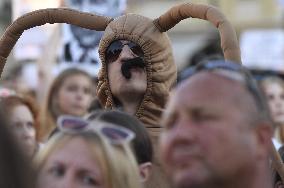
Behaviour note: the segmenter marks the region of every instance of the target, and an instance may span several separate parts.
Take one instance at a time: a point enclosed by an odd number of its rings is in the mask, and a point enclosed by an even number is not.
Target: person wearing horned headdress
[[[189,17],[193,17],[210,20],[220,30],[225,58],[238,62],[240,62],[240,55],[237,40],[234,31],[224,15],[219,12],[215,7],[204,5],[198,5],[187,3],[173,8],[159,18],[154,20],[139,15],[131,14],[127,14],[119,17],[109,23],[100,42],[99,48],[99,52],[102,65],[98,78],[99,80],[97,90],[99,100],[106,109],[120,109],[138,117],[146,126],[152,137],[156,154],[158,153],[157,148],[155,148],[161,128],[159,121],[170,91],[176,82],[177,75],[170,41],[166,31],[175,25],[182,19]],[[185,14],[181,15],[176,14],[179,10]]]
[[[9,53],[13,45],[9,45],[7,50],[5,47],[1,52],[1,44],[10,43],[16,43],[17,39],[24,30],[36,25],[59,22],[73,24],[82,27],[99,31],[105,31],[99,45],[99,52],[102,65],[98,78],[99,80],[97,90],[98,97],[103,107],[107,109],[120,109],[138,117],[148,130],[153,139],[154,147],[157,143],[158,137],[162,128],[159,123],[162,112],[169,95],[170,90],[175,84],[177,75],[176,66],[174,62],[170,40],[166,32],[173,27],[180,21],[190,17],[208,20],[219,29],[221,37],[221,45],[224,52],[225,59],[233,61],[240,62],[240,52],[235,32],[229,22],[219,10],[211,6],[188,3],[184,3],[173,8],[158,18],[153,20],[144,16],[133,14],[127,14],[114,19],[108,17],[91,14],[84,14],[68,9],[44,10],[29,15],[34,19],[32,24],[23,27],[23,24],[14,24],[14,27],[10,28],[9,36],[2,41],[0,39],[0,61],[4,62]],[[157,184],[151,187],[166,187],[166,185]],[[27,16],[17,20],[22,22],[27,19]],[[155,178],[158,182],[165,182],[165,179],[159,181],[159,178]]]
[[[159,120],[170,91],[176,80],[176,67],[174,61],[170,40],[166,32],[173,27],[180,21],[190,17],[208,20],[219,29],[221,40],[221,46],[223,50],[225,59],[240,63],[240,51],[235,31],[227,19],[219,10],[212,6],[189,3],[185,3],[174,7],[158,18],[153,20],[144,16],[133,14],[128,14],[115,18],[86,13],[66,8],[50,9],[45,9],[32,12],[25,15],[17,19],[6,31],[0,41],[0,63],[2,71],[7,58],[18,39],[25,30],[48,23],[66,23],[98,31],[105,31],[99,45],[100,58],[102,62],[102,67],[99,74],[99,80],[97,92],[100,101],[106,109],[117,108],[137,116],[145,125],[150,130],[160,127]],[[139,87],[135,86],[139,83]]]
[[[118,17],[108,24],[99,46],[99,51],[102,64],[98,79],[99,79],[97,90],[99,100],[106,109],[118,108],[136,116],[143,122],[150,132],[154,133],[158,132],[161,127],[159,123],[160,117],[171,90],[176,81],[176,66],[174,62],[172,50],[170,41],[166,31],[173,27],[181,20],[190,17],[206,19],[213,23],[220,30],[222,47],[226,59],[238,62],[240,62],[240,52],[235,32],[225,16],[214,7],[205,5],[198,5],[190,3],[186,3],[175,7],[157,19],[153,20],[139,15],[132,14],[128,14]]]

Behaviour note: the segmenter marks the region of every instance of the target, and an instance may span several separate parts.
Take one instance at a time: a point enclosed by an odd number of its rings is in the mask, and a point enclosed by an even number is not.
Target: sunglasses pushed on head
[[[113,144],[122,144],[126,142],[129,142],[135,138],[135,133],[130,130],[126,128],[113,125],[113,124],[100,121],[94,121],[90,122],[86,120],[81,118],[68,115],[63,115],[58,118],[57,125],[58,128],[61,132],[69,134],[77,134],[90,131],[96,133],[100,136],[104,137],[105,138]]]

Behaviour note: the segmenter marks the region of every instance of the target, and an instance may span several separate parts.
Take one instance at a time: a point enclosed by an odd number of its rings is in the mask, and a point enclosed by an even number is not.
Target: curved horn
[[[20,17],[11,24],[7,29],[3,35],[0,40],[0,71],[1,75],[3,70],[6,60],[17,41],[20,37],[24,31],[34,27],[43,25],[47,23],[53,24],[54,23],[65,23],[70,24],[89,29],[100,31],[104,31],[109,22],[110,22],[114,19],[108,17],[95,15],[96,14],[85,13],[71,9],[65,8],[57,8],[53,9],[47,9],[37,10],[26,14]]]
[[[186,3],[174,7],[158,18],[154,20],[154,23],[161,32],[166,32],[177,24],[182,20],[190,17],[203,19],[209,21],[214,24],[216,28],[218,28],[220,34],[221,40],[221,46],[226,60],[230,60],[236,62],[241,63],[241,59],[240,50],[235,30],[228,20],[226,19],[225,15],[216,8],[212,6],[206,5]]]

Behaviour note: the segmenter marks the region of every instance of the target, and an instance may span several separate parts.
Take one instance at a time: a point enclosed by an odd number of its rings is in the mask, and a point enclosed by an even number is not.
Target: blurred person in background
[[[31,166],[30,159],[23,152],[18,144],[19,143],[16,139],[14,133],[13,135],[6,120],[7,114],[2,107],[0,110],[0,120],[1,124],[0,129],[0,188],[35,188],[35,174]]]
[[[78,188],[89,187],[112,188],[141,188],[141,184],[139,178],[137,163],[129,145],[129,143],[134,136],[133,132],[107,123],[96,121],[90,123],[80,118],[69,117],[60,118],[58,125],[60,131],[55,133],[47,142],[45,146],[40,151],[35,158],[35,164],[38,175],[37,188],[54,188],[71,187]]]
[[[267,76],[260,80],[259,82],[260,86],[262,89],[268,102],[270,110],[271,115],[276,126],[276,128],[274,136],[279,143],[283,144],[284,142],[284,82],[280,77],[276,76]]]
[[[6,74],[3,73],[3,77],[1,83],[2,86],[13,90],[22,95],[28,95],[36,100],[37,100],[37,90],[38,78],[37,73],[38,75],[37,69],[37,65],[33,62],[28,60],[26,61],[21,61],[17,62],[9,69],[8,70]]]
[[[192,54],[189,58],[185,68],[181,69],[178,73],[177,83],[178,83],[189,76],[187,75],[190,74],[192,70],[191,69],[192,67],[197,65],[198,64],[206,61],[217,60],[224,60],[224,56],[223,51],[220,44],[221,44],[220,38],[219,34],[215,31],[216,32],[209,32],[206,37],[205,40],[206,41],[204,45]]]
[[[54,80],[51,85],[47,96],[46,103],[43,109],[41,116],[40,139],[45,140],[47,137],[56,126],[56,122],[58,117],[63,114],[67,114],[80,117],[86,115],[88,109],[94,97],[93,90],[93,78],[86,72],[82,70],[74,68],[68,68],[59,74]]]
[[[35,102],[32,98],[16,95],[9,95],[11,96],[0,97],[0,105],[2,109],[5,113],[8,125],[17,140],[17,142],[21,145],[24,152],[29,157],[33,157],[37,150],[38,150],[39,144],[37,141],[37,139],[39,128],[39,112],[38,108],[35,103]]]
[[[208,33],[205,39],[206,42],[205,43],[202,47],[192,54],[187,64],[187,67],[194,66],[203,61],[209,60],[210,59],[206,59],[211,57],[220,58],[224,58],[223,50],[222,49],[220,44],[221,44],[219,33],[217,33],[217,31],[211,32],[213,31],[209,32]]]
[[[146,182],[150,179],[153,166],[152,164],[153,160],[153,148],[149,134],[143,124],[135,117],[124,112],[112,110],[110,111],[94,111],[87,115],[87,120],[90,121],[96,120],[104,122],[111,123],[116,126],[121,127],[119,126],[124,127],[134,132],[136,136],[132,141],[131,144],[134,151],[135,156],[138,163],[139,170],[141,179],[142,182],[146,184]]]

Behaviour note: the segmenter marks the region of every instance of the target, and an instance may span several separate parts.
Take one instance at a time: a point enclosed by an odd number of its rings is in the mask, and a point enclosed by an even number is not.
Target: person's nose
[[[179,142],[183,142],[188,143],[194,142],[197,140],[198,134],[197,127],[193,121],[192,121],[188,118],[181,118],[177,121],[176,122],[172,131],[173,131],[172,137],[176,139],[173,139]]]
[[[280,97],[276,99],[275,102],[275,106],[278,108],[284,108],[284,103],[283,99],[281,99]]]
[[[82,89],[78,89],[76,92],[76,99],[78,100],[82,100],[84,95],[84,90]]]
[[[59,187],[62,188],[74,188],[77,186],[73,185],[75,184],[67,180],[64,181],[63,179],[64,183],[63,181],[62,186]]]
[[[129,47],[128,45],[124,45],[120,54],[119,58],[122,60],[126,60],[131,59],[135,57],[135,55]]]
[[[23,129],[22,134],[23,132],[23,136],[25,139],[29,139],[33,137],[33,135],[32,131],[34,131],[28,126],[30,125],[26,124],[21,128]]]
[[[60,184],[60,186],[58,187],[63,188],[75,188],[76,186],[74,180],[73,182],[74,178],[72,174],[73,173],[68,173],[59,181],[61,181]]]

